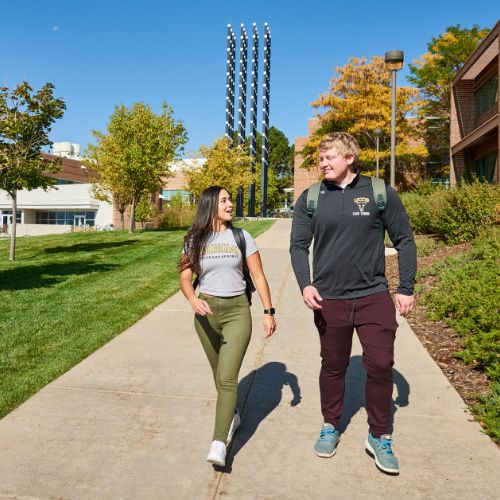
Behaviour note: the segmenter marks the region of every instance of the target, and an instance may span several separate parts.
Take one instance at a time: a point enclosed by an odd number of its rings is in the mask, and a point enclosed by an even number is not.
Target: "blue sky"
[[[296,136],[306,135],[308,118],[315,114],[309,104],[326,90],[336,66],[343,66],[349,57],[380,55],[391,49],[405,50],[405,62],[410,62],[424,53],[428,42],[451,25],[493,27],[499,18],[500,11],[493,1],[369,1],[348,2],[310,0],[299,2],[276,0],[226,1],[88,0],[28,0],[23,2],[5,1],[2,7],[2,52],[0,68],[0,83],[10,88],[25,79],[37,88],[49,81],[56,85],[56,95],[64,98],[67,105],[65,116],[54,125],[51,135],[53,141],[67,140],[81,144],[84,149],[91,140],[90,129],[104,130],[115,105],[144,101],[160,112],[163,100],[173,107],[176,117],[184,122],[189,134],[188,151],[194,151],[202,144],[209,144],[224,133],[225,111],[226,35],[227,24],[231,23],[239,38],[239,23],[244,23],[250,33],[252,22],[256,22],[262,35],[264,22],[269,22],[272,34],[270,123],[284,131],[292,143]],[[259,123],[262,78],[259,74]],[[400,83],[408,73],[406,65],[399,77]],[[263,45],[261,40],[260,53],[262,58]]]

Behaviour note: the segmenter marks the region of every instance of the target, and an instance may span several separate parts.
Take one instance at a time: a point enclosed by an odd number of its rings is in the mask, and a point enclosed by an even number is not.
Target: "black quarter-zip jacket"
[[[375,203],[371,179],[358,173],[354,180],[343,189],[331,182],[323,180],[314,217],[310,217],[306,210],[307,190],[303,192],[295,204],[291,236],[290,250],[293,268],[301,291],[307,286],[313,284],[324,299],[348,299],[361,297],[388,290],[385,271],[384,229],[386,229],[398,253],[398,261],[400,280],[397,292],[404,295],[412,295],[416,271],[416,248],[408,217],[399,197],[391,187],[386,184],[387,198],[385,211],[381,215]],[[313,261],[313,279],[311,283],[308,254],[310,245],[314,238]]]

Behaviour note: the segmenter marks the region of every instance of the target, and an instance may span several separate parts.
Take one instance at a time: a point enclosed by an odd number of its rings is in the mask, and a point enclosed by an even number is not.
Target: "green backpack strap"
[[[316,209],[320,191],[322,180],[309,187],[307,195],[307,202],[306,206],[307,212],[309,217],[313,217]]]
[[[384,180],[376,177],[371,177],[372,185],[374,196],[375,202],[380,214],[383,214],[385,210],[387,201],[387,197],[386,186]]]
[[[375,202],[380,214],[383,214],[385,210],[387,202],[387,195],[385,181],[379,178],[371,177],[372,186]],[[321,181],[312,185],[308,188],[306,207],[309,217],[313,217],[316,210],[321,186]]]

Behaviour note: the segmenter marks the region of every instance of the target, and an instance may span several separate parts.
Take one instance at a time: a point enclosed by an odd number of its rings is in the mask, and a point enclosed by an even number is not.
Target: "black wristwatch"
[[[275,315],[275,309],[272,307],[268,309],[264,309],[264,314],[267,314],[273,316]]]

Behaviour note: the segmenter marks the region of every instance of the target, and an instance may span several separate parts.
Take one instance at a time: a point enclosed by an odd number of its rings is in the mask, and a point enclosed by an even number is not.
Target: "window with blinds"
[[[477,117],[498,103],[498,75],[496,74],[490,78],[480,87],[475,91],[474,96],[474,113],[475,117]]]
[[[496,168],[498,153],[496,151],[488,154],[474,161],[474,166],[475,174],[480,181],[487,182],[493,182]]]

